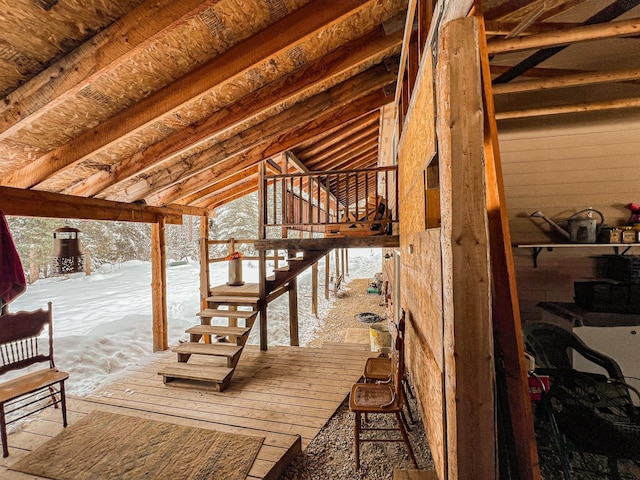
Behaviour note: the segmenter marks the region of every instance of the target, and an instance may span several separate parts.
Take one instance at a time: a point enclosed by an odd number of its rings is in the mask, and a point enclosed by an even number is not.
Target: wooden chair
[[[392,378],[393,365],[393,361],[391,357],[375,357],[366,360],[363,370],[363,377],[365,382],[390,382]],[[409,404],[406,400],[411,391],[407,386],[405,365],[403,361],[400,374],[401,378],[402,391],[405,400],[409,419],[411,424],[415,423]],[[403,309],[398,324],[393,324],[401,335],[402,343],[402,347],[404,350],[404,335],[406,327],[405,312]],[[406,427],[410,432],[409,422],[405,422]]]
[[[0,376],[12,370],[18,370],[48,361],[48,368],[42,368],[29,372],[0,384],[0,437],[3,449],[3,458],[9,455],[7,440],[7,425],[50,406],[57,408],[61,404],[63,427],[67,426],[65,387],[64,383],[69,375],[55,368],[53,352],[52,310],[50,301],[47,310],[40,309],[35,311],[11,313],[0,316]],[[46,325],[48,329],[48,340],[39,338]]]
[[[360,443],[369,442],[402,442],[406,444],[409,455],[415,467],[418,467],[414,453],[410,443],[402,416],[404,400],[402,389],[401,365],[403,364],[403,335],[399,330],[395,338],[395,347],[392,358],[393,364],[391,383],[357,383],[352,386],[349,402],[349,408],[355,415],[354,439],[356,468],[360,468]],[[398,427],[362,427],[361,414],[392,414],[396,416]],[[373,436],[366,438],[361,438],[361,432],[374,432],[377,431],[400,431],[401,438],[390,439],[386,438],[377,438]]]

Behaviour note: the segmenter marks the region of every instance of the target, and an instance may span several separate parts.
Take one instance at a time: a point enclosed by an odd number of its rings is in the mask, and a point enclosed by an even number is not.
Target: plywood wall
[[[493,478],[495,473],[493,390],[493,355],[487,245],[487,232],[482,155],[483,140],[477,38],[474,18],[452,21],[442,29],[438,73],[435,77],[429,53],[424,56],[399,147],[401,303],[408,315],[407,348],[407,364],[417,395],[439,479]],[[436,151],[436,125],[439,137],[440,185],[442,228],[428,228],[425,218],[426,170]],[[438,119],[436,123],[434,83],[438,91]]]
[[[444,394],[443,328],[442,319],[442,270],[440,258],[440,229],[426,230],[424,211],[424,171],[436,150],[435,127],[434,117],[433,68],[430,61],[432,55],[425,55],[421,71],[422,75],[415,88],[412,106],[404,130],[398,153],[399,175],[401,295],[401,304],[407,313],[407,362],[413,384],[416,391],[429,443],[440,478],[445,478],[447,460],[445,423]]]
[[[627,222],[630,212],[623,207],[630,202],[640,203],[640,167],[640,114],[627,110],[616,115],[548,117],[520,125],[498,125],[503,166],[505,191],[513,240],[515,244],[545,242],[567,242],[564,238],[540,219],[530,219],[528,215],[537,210],[560,222],[583,208],[592,207],[602,212],[608,225],[620,225]],[[594,256],[614,253],[610,247],[579,249],[555,249],[551,252],[543,251],[538,258],[538,267],[534,269],[530,249],[514,248],[519,296],[523,321],[540,320],[542,313],[535,305],[541,301],[573,302],[573,281],[598,277]],[[640,254],[640,247],[635,247],[630,253]]]

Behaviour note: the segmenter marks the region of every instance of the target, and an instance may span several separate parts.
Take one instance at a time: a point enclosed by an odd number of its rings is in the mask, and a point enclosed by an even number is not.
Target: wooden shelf
[[[629,249],[635,246],[640,246],[640,243],[562,243],[548,243],[544,244],[520,244],[514,245],[518,248],[527,248],[531,249],[533,262],[533,267],[537,269],[537,259],[540,253],[544,250],[551,251],[555,248],[613,248],[614,254],[617,255],[623,255],[627,253]],[[619,248],[623,248],[622,252]]]

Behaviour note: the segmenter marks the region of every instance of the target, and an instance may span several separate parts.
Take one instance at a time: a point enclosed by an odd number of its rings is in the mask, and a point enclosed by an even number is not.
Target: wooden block
[[[433,470],[406,470],[394,469],[393,480],[438,480],[437,473]]]

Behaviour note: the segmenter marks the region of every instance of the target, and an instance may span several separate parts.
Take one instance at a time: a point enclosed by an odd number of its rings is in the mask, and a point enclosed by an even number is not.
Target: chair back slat
[[[52,321],[51,302],[47,310],[23,311],[6,314],[0,317],[0,374],[19,369],[38,363],[49,361],[53,368],[52,333]],[[39,339],[46,326],[48,330],[48,347],[46,352],[41,352],[41,345],[44,341]]]

